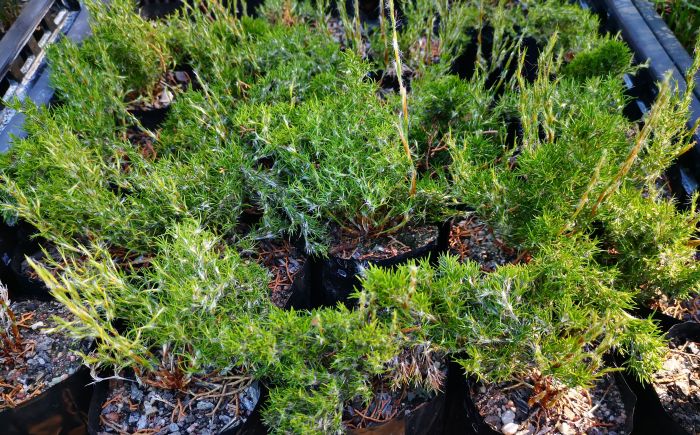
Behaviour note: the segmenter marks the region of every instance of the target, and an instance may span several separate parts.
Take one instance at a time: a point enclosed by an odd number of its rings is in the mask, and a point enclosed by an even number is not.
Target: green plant
[[[610,370],[603,362],[604,355],[618,348],[630,357],[627,363],[639,377],[648,380],[661,363],[664,344],[659,331],[651,321],[634,318],[625,311],[633,305],[631,293],[615,289],[615,275],[598,268],[593,258],[597,249],[594,243],[571,239],[542,250],[541,255],[528,265],[509,265],[500,267],[490,274],[481,272],[478,264],[470,261],[461,264],[456,257],[441,257],[436,271],[426,262],[401,266],[394,270],[371,267],[363,280],[363,290],[358,295],[361,304],[378,309],[389,309],[396,313],[401,328],[412,328],[422,341],[431,342],[455,356],[467,372],[491,382],[522,378],[534,370],[564,382],[569,386],[590,385],[594,379]]]
[[[23,3],[21,0],[0,0],[0,33],[4,33],[7,32],[12,24],[19,15],[21,11]]]
[[[31,265],[48,286],[55,298],[70,310],[76,320],[57,319],[59,327],[77,339],[96,339],[96,350],[82,356],[86,363],[94,367],[112,368],[117,371],[129,367],[144,377],[152,376],[161,377],[166,386],[168,379],[184,382],[192,375],[207,370],[226,370],[236,365],[234,355],[223,352],[219,333],[229,323],[246,316],[263,316],[271,307],[265,293],[267,277],[265,271],[255,263],[243,261],[232,248],[220,245],[220,240],[205,230],[196,221],[186,221],[172,227],[167,237],[160,238],[157,255],[147,261],[148,266],[142,274],[131,266],[120,263],[102,246],[60,246],[61,262],[52,265],[56,272],[29,259]],[[124,329],[116,329],[114,322],[118,318]]]
[[[505,132],[502,126],[502,115],[496,105],[496,96],[494,91],[486,87],[483,78],[475,78],[469,81],[461,80],[458,76],[441,73],[437,67],[430,67],[424,75],[412,82],[412,92],[409,100],[413,116],[409,136],[418,146],[419,167],[425,170],[431,169],[436,170],[449,164],[449,141],[483,141],[483,146],[478,147],[478,152],[483,155],[475,158],[475,162],[484,163],[490,162],[503,153],[502,145],[505,141]]]
[[[358,235],[370,235],[394,230],[410,221],[420,221],[427,213],[424,203],[435,194],[418,186],[416,196],[412,197],[412,163],[404,149],[392,105],[376,98],[377,85],[363,80],[369,67],[350,53],[346,53],[338,73],[342,75],[335,95],[310,99],[302,103],[252,104],[242,106],[237,113],[236,122],[244,133],[244,140],[254,151],[256,158],[271,161],[273,166],[252,172],[250,178],[260,196],[259,201],[265,212],[264,221],[271,230],[289,230],[301,234],[307,240],[307,250],[322,252],[329,244],[329,222]]]
[[[165,33],[159,30],[160,25],[154,21],[149,21],[138,15],[137,4],[131,0],[117,0],[107,4],[97,1],[90,1],[89,6],[92,22],[92,31],[99,49],[105,50],[122,78],[125,87],[129,95],[136,98],[140,96],[151,98],[151,94],[161,77],[171,65],[171,58],[166,41],[164,37]],[[97,62],[98,58],[92,61]]]
[[[700,6],[694,0],[655,0],[654,3],[658,12],[666,22],[675,35],[684,47],[689,51],[696,45],[698,38],[698,29],[700,29]]]
[[[420,348],[420,352],[429,355],[433,350],[432,346],[420,347],[423,343],[415,340],[407,333],[402,332],[392,311],[379,312],[374,306],[364,306],[352,311],[342,306],[334,308],[321,309],[310,312],[298,312],[273,309],[268,317],[235,324],[224,340],[224,345],[231,354],[241,355],[248,369],[273,380],[268,406],[264,412],[265,422],[277,433],[342,433],[342,416],[344,407],[357,399],[365,403],[373,398],[372,383],[378,376],[385,379],[395,388],[400,389],[407,386],[430,395],[443,388],[438,364],[428,357],[418,360],[411,357],[411,350]]]
[[[632,71],[632,53],[625,43],[618,39],[603,39],[596,47],[590,50],[581,52],[574,57],[572,61],[563,68],[562,74],[582,80],[592,77],[610,75],[617,76]]]
[[[558,50],[576,52],[591,48],[597,37],[599,23],[596,16],[576,5],[559,0],[547,1],[534,0],[522,3],[525,9],[523,21],[519,23],[523,28],[523,33],[533,37],[542,45],[549,43],[551,35],[555,33],[559,34],[555,47],[556,52]]]

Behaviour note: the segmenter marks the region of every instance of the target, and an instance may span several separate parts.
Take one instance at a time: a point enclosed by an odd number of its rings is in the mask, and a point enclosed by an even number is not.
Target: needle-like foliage
[[[157,255],[147,260],[150,265],[143,274],[137,273],[128,265],[118,263],[102,246],[82,247],[61,250],[63,258],[57,278],[44,266],[29,261],[58,300],[74,314],[76,320],[59,322],[59,326],[77,338],[96,339],[96,349],[83,357],[88,364],[118,369],[131,368],[145,374],[162,368],[174,373],[183,372],[189,375],[213,368],[223,370],[232,367],[236,362],[230,354],[222,352],[220,335],[226,324],[244,316],[261,316],[269,310],[271,305],[265,293],[267,278],[265,270],[255,263],[243,260],[233,249],[220,245],[220,240],[192,220],[173,226],[167,237],[161,238]],[[122,323],[122,329],[114,325],[115,319]]]
[[[95,35],[80,46],[64,39],[49,51],[57,103],[46,109],[24,106],[27,133],[0,162],[0,197],[5,218],[26,220],[59,249],[61,259],[33,267],[75,318],[60,324],[77,338],[97,338],[95,351],[83,357],[90,365],[120,370],[128,367],[159,385],[183,388],[190,376],[204,371],[237,369],[270,381],[271,391],[263,419],[279,433],[341,433],[348,406],[372,401],[376,384],[416,391],[428,398],[442,388],[442,358],[449,354],[469,372],[490,382],[523,377],[534,371],[570,385],[588,385],[609,369],[603,356],[618,350],[635,374],[646,381],[659,365],[664,344],[654,323],[628,314],[640,300],[659,294],[683,295],[698,288],[696,210],[682,211],[661,187],[664,171],[691,145],[686,123],[691,91],[678,92],[669,79],[659,84],[657,101],[640,124],[627,120],[623,75],[635,73],[630,50],[617,37],[599,36],[596,17],[568,2],[537,0],[523,2],[422,0],[380,4],[377,27],[363,21],[358,1],[340,5],[336,19],[328,1],[266,1],[257,18],[239,15],[239,3],[193,2],[160,22],[140,18],[131,0],[89,3]],[[426,261],[389,270],[367,269],[354,311],[343,306],[298,312],[274,308],[267,298],[267,275],[238,252],[243,210],[262,216],[245,237],[246,246],[257,237],[300,236],[310,253],[325,254],[340,234],[367,239],[438,219],[454,204],[472,208],[529,261],[483,273],[477,264],[442,256],[437,267]],[[189,80],[172,79],[183,68]]]

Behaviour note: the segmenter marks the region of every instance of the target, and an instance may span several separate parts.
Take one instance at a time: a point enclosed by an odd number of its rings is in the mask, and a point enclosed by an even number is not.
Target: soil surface
[[[518,255],[516,251],[503,243],[488,225],[475,216],[471,215],[467,217],[456,219],[450,227],[450,233],[448,242],[450,254],[458,256],[460,260],[470,259],[480,264],[482,270],[489,272],[495,270],[498,266],[521,261],[529,261],[529,255],[525,254]]]
[[[57,326],[53,316],[68,320],[73,317],[66,308],[57,302],[29,300],[11,303],[11,307],[17,320],[22,341],[17,351],[4,352],[0,343],[0,409],[15,406],[38,395],[67,378],[79,369],[82,361],[77,354],[78,350],[86,351],[86,347],[60,333],[47,334],[44,330]]]
[[[682,427],[691,434],[700,434],[700,344],[690,341],[682,344],[669,343],[670,351],[661,371],[655,374],[653,386],[658,395],[661,402],[668,414]]]
[[[659,311],[667,315],[683,321],[689,321],[700,322],[700,293],[694,293],[687,299],[682,300],[668,299],[667,297],[663,296],[652,303],[651,308]]]
[[[432,225],[405,227],[396,233],[372,238],[357,237],[346,233],[341,233],[334,241],[329,251],[330,255],[346,260],[351,259],[377,261],[395,257],[427,246],[438,241],[439,233],[439,227]]]
[[[140,384],[135,381],[113,379],[109,381],[109,393],[100,413],[100,434],[118,433],[165,434],[193,434],[198,435],[217,434],[223,430],[236,427],[244,423],[253,411],[259,399],[260,391],[257,383],[252,383],[249,377],[233,377],[211,376],[191,381],[187,392],[163,389]]]
[[[533,394],[533,389],[526,384],[510,383],[479,385],[474,385],[471,394],[477,409],[488,425],[498,432],[511,435],[540,434],[623,434],[627,417],[621,394],[612,375],[605,375],[588,392],[584,389],[561,389],[562,396],[555,402],[549,405],[546,411],[538,405],[532,407],[527,403]],[[528,384],[532,384],[532,379],[525,379]]]
[[[302,270],[307,258],[287,241],[275,240],[277,241],[265,240],[260,243],[258,251],[258,261],[264,265],[272,274],[272,278],[268,285],[271,293],[271,299],[274,304],[281,308],[285,307],[291,296],[294,280],[297,274]]]

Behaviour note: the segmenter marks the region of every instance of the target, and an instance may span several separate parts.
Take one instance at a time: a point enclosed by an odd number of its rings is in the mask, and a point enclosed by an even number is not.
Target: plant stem
[[[411,197],[415,196],[416,190],[416,179],[417,175],[410,148],[408,141],[408,130],[409,122],[408,113],[407,92],[403,82],[402,71],[402,67],[398,42],[397,29],[394,6],[393,0],[388,0],[390,14],[392,27],[392,41],[395,58],[396,70],[400,91],[402,105],[403,121],[399,126],[400,136],[407,156],[411,165],[411,183],[409,193]]]

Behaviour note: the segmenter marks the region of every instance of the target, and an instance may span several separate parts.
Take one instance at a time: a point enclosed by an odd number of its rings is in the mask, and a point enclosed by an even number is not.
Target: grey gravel
[[[16,386],[20,386],[20,391],[11,397],[15,402],[20,403],[39,394],[66,379],[80,368],[81,363],[74,353],[86,350],[86,345],[71,339],[66,335],[60,332],[49,334],[45,330],[57,326],[54,316],[69,320],[73,318],[65,306],[53,301],[40,301],[28,300],[11,303],[11,307],[17,319],[27,318],[19,328],[24,347],[22,355],[0,355],[0,379],[10,387],[0,387],[0,410],[9,405],[5,400],[4,394],[9,394]],[[74,358],[66,358],[67,354]]]
[[[192,380],[189,386],[189,394],[180,391],[164,390],[128,381],[114,379],[110,381],[110,389],[106,401],[111,403],[102,409],[100,433],[108,434],[151,430],[157,435],[172,434],[193,434],[202,435],[219,433],[225,428],[244,423],[257,404],[259,396],[259,386],[255,382],[237,395],[226,396],[222,401],[210,399],[194,399],[193,396],[207,391],[211,388]],[[173,412],[172,404],[179,403],[183,406],[184,414],[179,416]],[[136,411],[130,412],[130,404],[136,405]],[[213,379],[204,377],[209,381]]]

